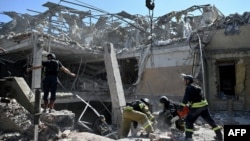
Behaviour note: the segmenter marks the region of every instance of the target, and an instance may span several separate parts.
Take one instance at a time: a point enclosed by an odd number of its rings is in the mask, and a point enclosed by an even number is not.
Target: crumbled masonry
[[[0,22],[0,47],[4,49],[5,53],[0,52],[0,140],[18,140],[29,141],[34,139],[34,118],[39,115],[38,134],[38,141],[56,140],[61,141],[115,141],[183,141],[185,132],[180,131],[173,126],[167,126],[155,127],[156,131],[148,136],[139,124],[136,128],[132,128],[127,138],[118,139],[119,129],[119,122],[121,115],[121,107],[130,101],[146,97],[151,100],[153,113],[157,117],[160,109],[158,105],[158,97],[165,95],[170,99],[178,102],[182,100],[184,88],[180,77],[180,73],[192,74],[196,82],[200,84],[211,108],[211,113],[215,121],[222,127],[227,124],[237,125],[250,124],[249,114],[250,106],[250,88],[246,87],[250,85],[250,43],[249,39],[250,21],[250,12],[246,11],[242,15],[237,13],[224,16],[215,5],[195,5],[180,11],[174,11],[158,17],[137,14],[133,15],[125,11],[117,13],[111,13],[76,2],[70,2],[66,0],[60,0],[60,3],[47,2],[41,6],[47,7],[47,11],[39,11],[31,10],[35,15],[13,11],[1,11],[1,14],[9,16],[12,20],[6,23]],[[54,112],[48,113],[32,113],[35,99],[34,89],[40,87],[43,74],[41,70],[27,73],[26,69],[44,60],[46,55],[51,52],[55,53],[58,59],[69,69],[76,74],[75,78],[59,73],[57,98]],[[213,141],[215,135],[210,126],[202,119],[198,119],[195,124],[194,141]],[[114,132],[104,136],[97,135],[92,131],[93,124],[100,114],[105,115],[107,122]],[[69,8],[69,4],[82,5],[79,9]]]

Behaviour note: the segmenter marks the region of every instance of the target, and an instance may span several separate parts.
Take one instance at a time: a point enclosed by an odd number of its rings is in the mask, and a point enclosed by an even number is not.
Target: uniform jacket
[[[43,61],[42,64],[43,67],[45,72],[45,76],[52,75],[58,76],[57,75],[59,70],[62,66],[61,62],[59,60],[55,60],[53,59],[51,60]]]
[[[201,88],[199,86],[192,84],[191,85],[187,85],[185,91],[184,98],[183,96],[182,104],[180,105],[185,106],[188,104],[190,104],[191,107],[196,107],[194,108],[202,107],[208,105],[207,102],[201,92]],[[196,106],[197,105],[199,106]]]

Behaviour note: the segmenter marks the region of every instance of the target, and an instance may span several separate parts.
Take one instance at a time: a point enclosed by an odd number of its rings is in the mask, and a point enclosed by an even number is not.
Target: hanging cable
[[[155,0],[146,0],[146,6],[149,10],[153,10],[155,6],[154,1]]]
[[[154,60],[153,55],[153,17],[154,11],[153,11],[155,6],[154,1],[155,0],[146,0],[146,6],[149,10],[150,25],[150,45],[151,59],[151,65],[154,66],[154,62],[153,58]]]
[[[196,33],[197,37],[198,37],[199,43],[200,57],[201,65],[202,69],[201,67],[202,71],[202,76],[203,88],[204,94],[206,97],[206,91],[205,76],[205,70],[204,65],[203,54],[201,53],[203,53],[201,40],[199,35],[200,34]]]

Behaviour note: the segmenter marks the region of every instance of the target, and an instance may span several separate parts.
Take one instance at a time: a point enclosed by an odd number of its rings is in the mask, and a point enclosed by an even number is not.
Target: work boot
[[[223,137],[216,136],[213,138],[217,141],[223,141]]]
[[[221,129],[215,131],[216,136],[213,138],[219,141],[223,141],[223,136],[221,130]]]
[[[185,137],[184,141],[195,141],[191,138],[187,138]]]
[[[185,132],[185,137],[184,141],[193,141],[192,136],[193,133],[191,132]]]
[[[43,111],[45,114],[48,107],[48,101],[46,100],[44,100],[43,108],[45,109]]]
[[[56,111],[54,109],[54,105],[55,101],[53,100],[51,100],[49,104],[49,113]]]

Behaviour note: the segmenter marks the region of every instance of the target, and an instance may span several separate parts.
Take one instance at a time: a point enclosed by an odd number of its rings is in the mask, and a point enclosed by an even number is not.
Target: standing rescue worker
[[[57,81],[58,78],[57,78],[59,70],[59,69],[70,75],[74,77],[75,75],[74,73],[70,72],[67,68],[63,66],[59,60],[56,60],[56,57],[54,53],[51,53],[47,55],[47,61],[43,61],[41,66],[34,66],[26,69],[29,71],[35,69],[44,68],[45,73],[45,77],[43,80],[43,88],[44,94],[43,98],[44,102],[43,109],[44,107],[44,112],[46,112],[46,110],[49,106],[49,111],[50,113],[53,109],[54,111],[54,104],[56,99]],[[50,91],[50,102],[48,102],[48,97]]]
[[[166,126],[170,126],[174,123],[176,128],[180,130],[180,131],[184,131],[184,119],[179,118],[178,114],[177,111],[180,107],[180,104],[170,100],[165,96],[161,96],[159,100],[160,106],[161,107],[163,108],[161,112],[159,113],[158,120],[158,126],[162,129],[166,128]],[[177,116],[178,118],[176,118]]]
[[[144,99],[134,101],[128,104],[127,105],[123,110],[123,114],[121,138],[124,138],[128,136],[130,129],[131,123],[134,122],[134,124],[140,123],[143,127],[144,129],[147,133],[149,136],[149,134],[154,132],[153,123],[155,119],[150,110],[150,100],[147,98],[142,98]]]
[[[221,129],[222,128],[218,126],[213,119],[210,114],[208,106],[208,103],[204,96],[202,95],[201,91],[201,87],[200,87],[197,85],[193,84],[193,76],[184,74],[182,74],[183,78],[184,78],[184,82],[186,86],[185,93],[181,104],[183,107],[187,105],[188,103],[189,107],[189,112],[185,120],[185,140],[190,141],[188,140],[192,140],[192,137],[194,125],[193,126],[194,123],[198,118],[200,116],[211,126],[214,131],[216,135],[215,139],[219,140],[223,140]]]

